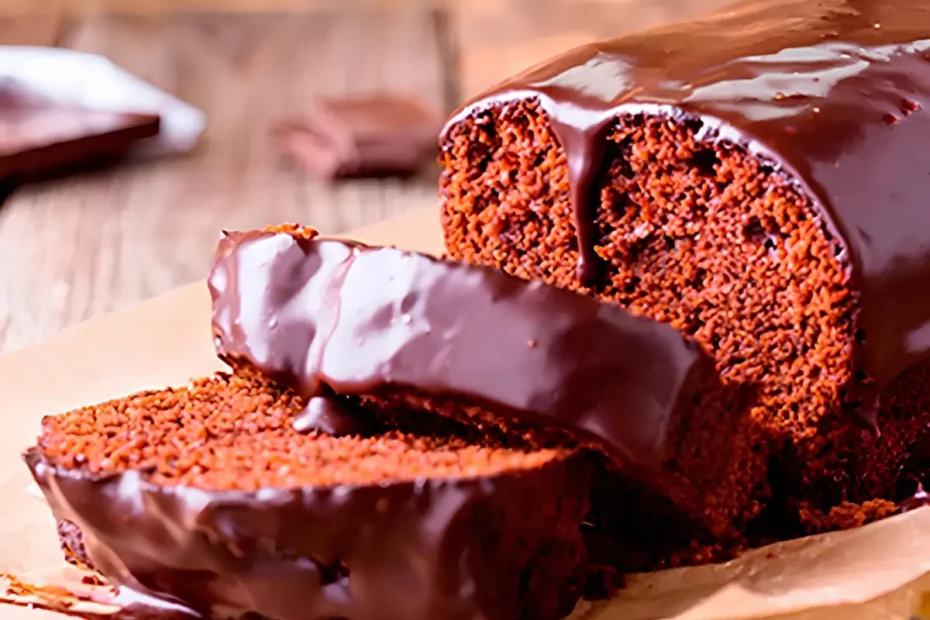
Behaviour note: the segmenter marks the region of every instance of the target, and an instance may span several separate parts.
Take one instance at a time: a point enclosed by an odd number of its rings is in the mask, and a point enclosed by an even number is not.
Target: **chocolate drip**
[[[649,468],[661,465],[668,454],[667,437],[677,413],[694,409],[693,399],[713,361],[671,327],[633,316],[618,308],[575,293],[517,279],[490,268],[441,261],[425,255],[334,240],[305,238],[286,233],[229,233],[220,243],[209,281],[213,302],[213,323],[218,355],[234,364],[245,361],[287,385],[309,400],[321,394],[360,395],[395,389],[411,389],[419,393],[455,397],[528,422],[564,427],[606,446],[627,464]]]
[[[460,121],[489,106],[534,98],[548,115],[566,156],[579,241],[581,276],[590,277],[598,188],[592,171],[603,169],[604,143],[613,119],[626,114],[650,114],[698,125],[701,139],[742,145],[809,194],[828,231],[841,241],[860,301],[859,326],[864,334],[855,354],[879,391],[904,370],[930,357],[930,228],[927,224],[926,198],[930,190],[930,52],[930,6],[923,0],[761,0],[741,3],[716,16],[580,47],[504,82],[461,107],[443,129],[443,142]]]
[[[292,424],[293,428],[299,432],[305,432],[316,430],[335,436],[361,435],[370,434],[378,429],[378,424],[368,411],[333,396],[315,396],[310,398],[301,414],[296,417]]]
[[[578,249],[577,277],[582,285],[592,287],[597,284],[599,258],[596,252],[597,235],[597,211],[600,204],[600,189],[598,181],[606,145],[604,133],[609,126],[610,116],[585,114],[581,109],[577,119],[588,122],[568,124],[565,120],[566,115],[550,113],[553,119],[552,128],[566,152],[573,155],[568,161],[568,170]]]

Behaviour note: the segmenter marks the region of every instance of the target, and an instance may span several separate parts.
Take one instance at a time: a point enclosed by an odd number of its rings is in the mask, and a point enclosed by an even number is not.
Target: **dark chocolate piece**
[[[764,0],[743,3],[712,17],[580,47],[506,81],[463,106],[447,123],[444,135],[462,119],[494,103],[536,98],[548,114],[568,159],[580,253],[579,274],[586,285],[594,281],[600,260],[595,251],[596,177],[602,166],[604,132],[619,114],[643,112],[683,119],[698,118],[703,124],[703,138],[738,143],[793,177],[814,200],[832,233],[844,242],[860,298],[859,323],[865,334],[859,357],[878,388],[930,355],[930,232],[926,205],[930,185],[930,79],[930,5],[923,0],[812,0],[777,2]]]
[[[375,485],[217,492],[154,484],[139,470],[101,477],[54,467],[36,447],[26,454],[26,461],[57,518],[78,523],[89,562],[121,590],[118,598],[137,617],[164,618],[265,618],[277,620],[437,620],[508,620],[519,617],[553,620],[569,613],[582,589],[584,559],[578,557],[581,536],[553,527],[538,536],[527,524],[529,518],[538,525],[547,519],[582,522],[586,510],[590,476],[589,461],[580,455],[559,458],[532,469],[468,478],[432,478]],[[526,561],[526,554],[539,554],[541,572],[514,573],[513,565]],[[559,514],[538,512],[559,496]],[[525,579],[525,601],[513,598],[520,578]],[[565,566],[566,574],[542,574]]]
[[[387,95],[337,99],[322,99],[313,106],[304,119],[282,123],[273,131],[283,148],[306,169],[313,174],[330,179],[413,175],[439,151],[437,138],[441,123],[439,117],[416,99]]]
[[[35,180],[57,175],[72,168],[104,162],[120,155],[139,141],[157,135],[160,129],[160,118],[156,115],[121,113],[88,109],[67,105],[39,96],[18,83],[0,81],[0,180],[4,183],[16,183]]]
[[[678,413],[692,411],[700,382],[713,367],[711,360],[670,326],[633,316],[616,307],[538,282],[529,283],[490,268],[443,261],[421,254],[336,240],[299,238],[284,232],[227,233],[219,244],[209,282],[213,303],[213,327],[218,355],[234,364],[241,358],[310,399],[320,394],[363,395],[390,388],[411,388],[419,393],[457,397],[488,406],[491,410],[532,423],[563,426],[601,443],[629,466],[660,467],[669,456],[666,441]]]

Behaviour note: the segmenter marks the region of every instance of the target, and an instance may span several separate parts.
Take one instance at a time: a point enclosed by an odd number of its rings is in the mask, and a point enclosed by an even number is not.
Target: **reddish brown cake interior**
[[[856,377],[851,351],[857,335],[854,322],[856,302],[841,249],[797,186],[736,144],[700,141],[701,122],[631,113],[618,118],[608,136],[595,242],[606,276],[596,289],[581,286],[575,272],[578,256],[565,155],[544,112],[532,99],[483,107],[451,128],[442,152],[443,225],[448,252],[453,258],[496,266],[512,274],[586,292],[669,324],[693,336],[715,355],[719,371],[727,382],[760,381],[763,392],[754,413],[760,434],[750,440],[761,468],[770,465],[771,507],[783,527],[792,527],[782,517],[816,530],[855,525],[893,512],[898,485],[915,441],[928,423],[923,367],[899,378],[882,396],[883,435],[878,440],[841,410],[846,389]]]
[[[130,470],[152,470],[149,479],[158,484],[175,484],[213,490],[253,490],[270,487],[327,486],[342,484],[368,485],[424,477],[469,477],[495,475],[506,471],[538,467],[569,454],[556,448],[527,451],[500,446],[465,426],[430,418],[418,421],[406,420],[416,431],[386,430],[369,437],[355,436],[335,437],[315,432],[294,431],[292,421],[303,405],[289,392],[254,374],[242,372],[235,375],[219,375],[195,381],[188,387],[147,392],[45,418],[40,443],[46,456],[58,465],[99,475]]]

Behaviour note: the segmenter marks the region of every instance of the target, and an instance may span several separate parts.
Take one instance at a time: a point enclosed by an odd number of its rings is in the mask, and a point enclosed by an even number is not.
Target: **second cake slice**
[[[601,453],[612,480],[596,496],[593,521],[607,534],[599,549],[611,548],[604,561],[624,569],[647,569],[668,564],[708,560],[715,551],[740,544],[746,525],[759,514],[759,497],[766,484],[765,464],[754,451],[758,430],[747,415],[755,396],[750,388],[721,386],[710,357],[672,328],[575,293],[518,279],[491,268],[437,259],[423,254],[317,237],[312,229],[286,228],[226,234],[220,242],[209,280],[213,301],[213,326],[218,355],[234,366],[256,368],[295,390],[309,405],[299,424],[330,431],[343,427],[358,430],[359,418],[338,412],[340,402],[360,403],[396,415],[436,414],[473,423],[509,442],[514,437],[532,437],[535,445],[577,445]]]

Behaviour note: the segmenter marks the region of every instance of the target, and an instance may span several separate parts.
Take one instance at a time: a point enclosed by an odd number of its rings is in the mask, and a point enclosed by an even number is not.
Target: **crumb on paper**
[[[10,574],[0,573],[0,604],[12,605],[46,610],[86,618],[102,618],[113,616],[119,611],[119,607],[106,600],[112,597],[112,591],[108,587],[106,594],[89,590],[85,592],[79,592],[60,586],[52,584],[39,585],[26,582]],[[98,577],[89,574],[90,581],[82,580],[85,584],[99,586],[105,583]]]
[[[103,586],[107,583],[99,576],[95,574],[89,574],[82,577],[82,583],[86,585],[99,586]]]
[[[3,599],[16,599],[37,598],[54,602],[56,606],[67,608],[71,607],[79,598],[66,589],[59,586],[49,585],[38,585],[26,583],[11,575],[0,575],[4,585]]]
[[[889,517],[899,512],[898,504],[885,500],[877,499],[858,504],[844,501],[830,509],[829,513],[807,507],[802,508],[800,514],[802,522],[811,534],[854,529]]]

